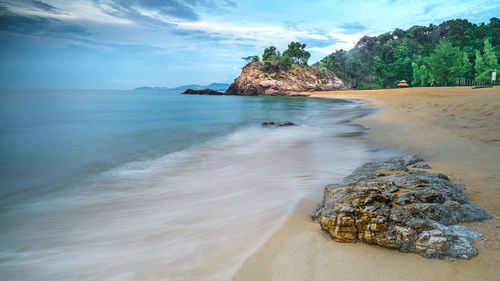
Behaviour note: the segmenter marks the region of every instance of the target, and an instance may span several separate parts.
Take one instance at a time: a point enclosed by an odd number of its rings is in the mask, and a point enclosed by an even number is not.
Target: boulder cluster
[[[473,239],[481,237],[480,233],[473,231],[466,227],[454,225],[458,223],[479,221],[492,218],[485,210],[471,203],[464,192],[465,188],[464,184],[451,182],[446,175],[424,171],[430,167],[419,156],[409,156],[368,163],[357,169],[340,184],[329,185],[325,187],[323,200],[315,208],[311,217],[321,225],[322,229],[328,232],[334,240],[341,242],[363,242],[405,252],[416,253],[425,257],[454,260],[459,259],[469,259],[477,255],[478,251],[473,243]]]

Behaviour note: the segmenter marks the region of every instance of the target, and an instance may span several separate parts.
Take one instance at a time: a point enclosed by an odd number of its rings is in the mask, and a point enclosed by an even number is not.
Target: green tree
[[[485,72],[487,68],[480,51],[478,50],[476,50],[475,69],[475,78],[476,80],[480,80],[481,74]]]
[[[420,66],[420,67],[418,71],[419,73],[418,75],[420,80],[419,81],[419,86],[427,86],[429,82],[430,78],[430,75],[428,70],[426,66],[424,65]]]
[[[499,69],[497,58],[494,51],[493,47],[487,38],[484,41],[483,55],[476,49],[476,53],[475,73],[476,73],[475,79],[478,81],[489,81],[491,78],[491,72]]]
[[[264,50],[262,57],[262,61],[266,62],[272,62],[276,63],[279,61],[280,55],[279,51],[277,51],[276,47],[272,46],[269,47],[265,49]]]
[[[302,44],[299,42],[291,42],[288,46],[288,50],[284,51],[283,55],[288,54],[291,59],[297,64],[306,65],[311,55],[308,51],[305,51],[306,45],[307,44]]]
[[[462,71],[461,76],[468,79],[472,78],[472,65],[471,63],[468,55],[467,52],[463,52],[462,56]]]
[[[282,56],[281,56],[279,61],[279,65],[285,68],[286,69],[288,69],[292,67],[294,63],[293,59],[290,56],[287,52],[284,52]]]
[[[418,67],[417,63],[413,62],[411,63],[413,75],[413,80],[411,81],[411,85],[414,86],[421,86],[420,83],[421,79],[419,74]]]
[[[357,88],[395,87],[394,81],[403,79],[410,80],[415,85],[429,86],[448,85],[458,78],[474,78],[476,50],[481,50],[479,65],[484,64],[483,71],[476,76],[491,79],[488,68],[494,68],[494,57],[497,62],[496,66],[500,65],[500,20],[496,18],[491,18],[489,23],[476,24],[460,19],[446,21],[438,25],[431,24],[427,26],[414,26],[406,30],[399,29],[376,36],[363,36],[350,51],[340,50],[325,57],[314,65],[331,70],[341,79]],[[446,39],[451,45],[443,46],[442,39]],[[417,68],[411,65],[413,61],[417,64]],[[489,40],[485,47],[485,39]]]
[[[455,79],[460,77],[463,72],[462,57],[463,57],[461,51],[457,47],[453,47],[449,41],[445,40],[441,40],[436,46],[432,55],[432,59],[430,64],[432,76],[436,80],[437,85],[441,86],[445,86],[451,84]]]
[[[260,61],[259,56],[255,55],[256,56],[251,56],[243,57],[241,58],[247,62],[247,64],[254,62],[258,62]]]

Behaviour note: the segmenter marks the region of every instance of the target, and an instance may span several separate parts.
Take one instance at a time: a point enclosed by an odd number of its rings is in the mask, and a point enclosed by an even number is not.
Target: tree
[[[420,83],[421,79],[419,75],[418,67],[417,63],[413,62],[411,63],[413,75],[413,80],[411,81],[411,85],[414,86],[421,86]]]
[[[418,75],[420,79],[419,82],[420,86],[427,86],[429,83],[430,78],[430,74],[428,71],[426,66],[424,65],[420,66],[420,67],[418,71],[419,73]]]
[[[259,56],[256,55],[252,56],[243,57],[241,58],[247,62],[247,64],[254,62],[258,62],[260,61]]]
[[[463,52],[462,72],[462,77],[469,79],[472,78],[472,65],[470,62],[467,52]]]
[[[273,62],[275,63],[279,61],[280,55],[279,51],[277,51],[276,47],[272,46],[270,46],[264,50],[264,52],[262,56],[262,61],[266,62]]]
[[[339,50],[327,56],[314,65],[323,67],[334,72],[339,78],[358,88],[367,87],[395,87],[394,81],[409,80],[415,85],[428,86],[450,85],[458,78],[474,78],[476,50],[480,50],[479,65],[484,64],[480,73],[476,71],[478,78],[490,80],[491,73],[500,63],[500,20],[496,18],[491,18],[489,23],[479,25],[460,19],[446,21],[439,25],[414,26],[406,30],[399,29],[376,36],[364,36],[356,43],[354,48],[347,51]],[[446,39],[449,44],[443,43],[442,39]],[[498,63],[494,65],[494,57]],[[412,66],[412,62],[416,62],[416,66]],[[484,43],[487,38],[489,43]]]
[[[445,40],[441,40],[436,46],[432,55],[432,59],[430,64],[432,76],[436,80],[437,85],[444,86],[448,85],[453,82],[456,78],[460,77],[463,71],[462,58],[463,57],[461,51],[457,47],[453,47],[449,41]]]
[[[476,74],[475,79],[479,81],[489,81],[491,78],[491,72],[499,69],[498,62],[493,48],[488,39],[484,39],[484,46],[483,55],[476,49],[476,57],[475,72]]]
[[[282,56],[281,56],[279,61],[279,65],[285,68],[286,69],[288,69],[292,67],[294,63],[293,59],[290,56],[287,52],[284,52]]]
[[[288,50],[284,51],[283,55],[288,54],[288,55],[296,64],[307,65],[307,63],[311,55],[308,51],[305,51],[306,45],[307,44],[302,44],[298,42],[291,42],[288,46]]]

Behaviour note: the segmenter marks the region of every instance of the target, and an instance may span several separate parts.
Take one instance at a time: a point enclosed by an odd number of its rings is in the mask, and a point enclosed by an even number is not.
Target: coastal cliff
[[[350,88],[332,72],[328,70],[324,71],[320,71],[314,66],[297,66],[287,69],[277,67],[270,70],[263,70],[264,62],[252,62],[244,67],[241,74],[231,85],[225,93],[229,95],[244,95],[248,96],[252,95],[271,96],[288,96],[301,95],[302,92],[315,91],[342,90]]]

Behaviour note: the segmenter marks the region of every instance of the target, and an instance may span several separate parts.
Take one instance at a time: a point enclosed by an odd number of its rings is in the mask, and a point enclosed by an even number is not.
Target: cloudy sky
[[[231,82],[239,73],[244,63],[240,58],[247,55],[260,54],[266,46],[273,45],[283,50],[290,41],[305,42],[312,54],[311,63],[340,48],[349,49],[364,34],[373,35],[392,30],[397,27],[408,28],[414,25],[437,24],[447,19],[464,18],[475,23],[488,22],[489,18],[500,15],[500,0],[484,0],[402,1],[394,0],[364,1],[308,0],[299,1],[287,0],[255,0],[249,1],[221,0],[0,0],[0,88],[122,89],[130,89],[140,86],[175,86],[194,83]]]

